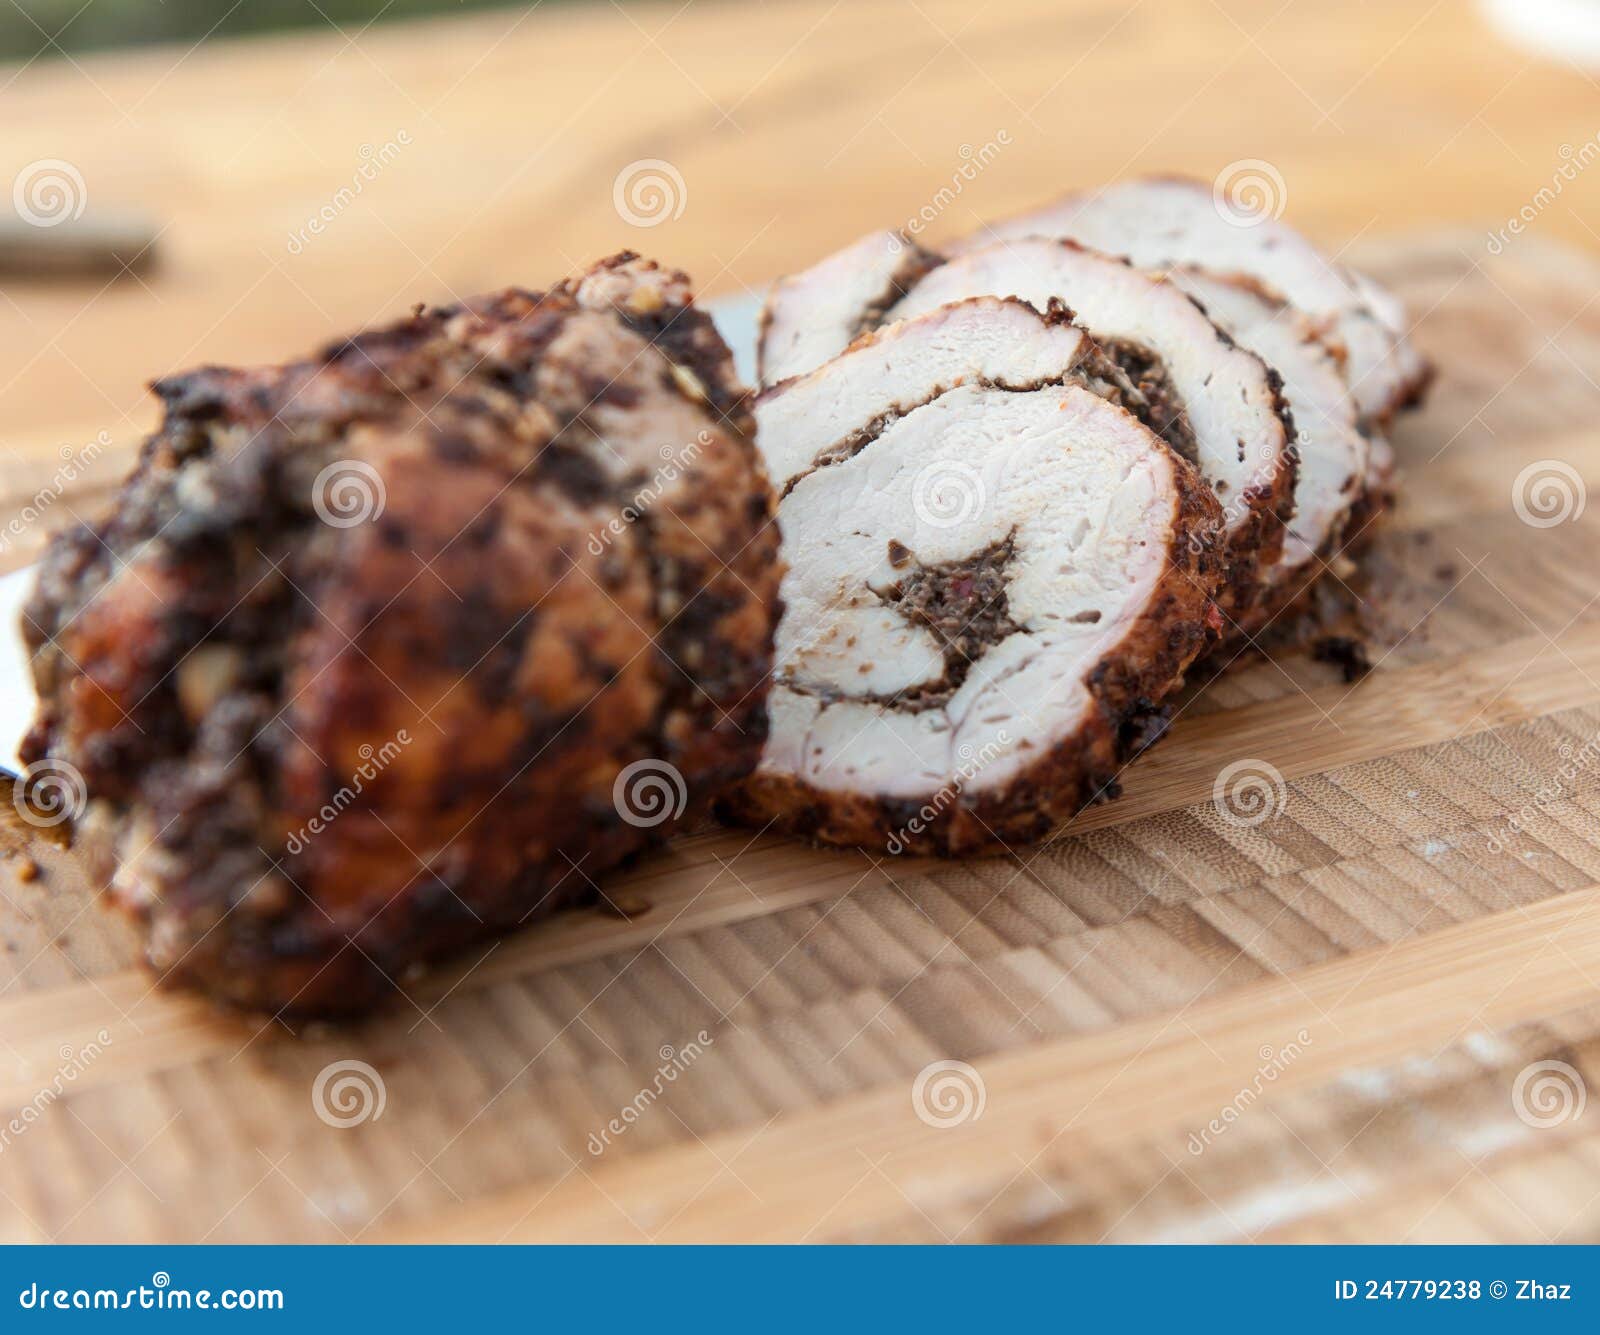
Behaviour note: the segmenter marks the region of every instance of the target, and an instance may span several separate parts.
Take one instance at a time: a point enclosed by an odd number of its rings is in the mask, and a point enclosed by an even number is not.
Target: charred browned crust
[[[1216,493],[1223,515],[1217,533],[1237,519],[1225,547],[1226,574],[1214,600],[1226,626],[1247,620],[1263,595],[1263,573],[1278,562],[1293,512],[1299,461],[1293,417],[1278,371],[1241,345],[1211,319],[1203,304],[1174,287],[1210,324],[1220,343],[1260,363],[1265,375],[1272,410],[1283,431],[1284,447],[1273,461],[1272,472],[1236,495]],[[1140,393],[1126,405],[1175,451],[1192,463],[1196,460],[1194,437],[1187,419],[1187,410],[1172,384],[1162,359],[1152,349],[1107,338],[1090,330],[1112,359],[1116,360]],[[1066,249],[1095,254],[1101,253],[1070,238],[1059,238],[1056,243]],[[1149,271],[1150,278],[1166,284],[1168,280],[1159,271]],[[1125,257],[1109,256],[1128,268],[1138,268]]]
[[[42,706],[24,758],[57,757],[82,771],[91,801],[78,833],[113,898],[148,925],[148,958],[165,980],[195,985],[230,1003],[310,1016],[363,1009],[420,963],[592,896],[595,876],[674,829],[643,797],[613,800],[624,767],[648,760],[661,775],[670,814],[690,819],[716,787],[747,772],[760,754],[780,572],[775,508],[725,347],[688,303],[683,277],[622,257],[542,295],[514,289],[346,339],[308,361],[262,370],[205,369],[157,383],[166,413],[108,517],[57,538],[46,556],[24,626]],[[350,466],[383,506],[347,526],[337,497],[317,481],[331,465]]]
[[[635,251],[624,251],[596,263],[582,278],[568,285],[582,304],[613,309],[627,324],[660,351],[674,365],[692,373],[700,381],[713,408],[739,432],[753,439],[756,431],[751,392],[738,378],[730,353],[710,315],[695,306],[686,275],[639,256]]]
[[[1273,412],[1283,428],[1284,447],[1274,460],[1270,474],[1236,495],[1216,494],[1222,511],[1217,532],[1234,523],[1225,548],[1226,574],[1215,601],[1226,625],[1247,620],[1263,594],[1263,573],[1278,562],[1293,512],[1299,461],[1292,413],[1278,372],[1257,355],[1246,350],[1210,318],[1202,304],[1180,290],[1180,294],[1204,316],[1224,346],[1235,349],[1263,366]],[[1122,402],[1177,453],[1192,463],[1197,456],[1185,405],[1172,385],[1164,363],[1154,350],[1089,331],[1104,357],[1116,364],[1134,391]],[[1061,248],[1092,254],[1101,253],[1070,238],[1055,238]],[[1105,256],[1131,269],[1138,268],[1123,256]],[[1158,271],[1148,275],[1157,281],[1167,282]]]
[[[1176,498],[1161,586],[1123,641],[1105,654],[1086,679],[1092,701],[1082,726],[1003,787],[951,792],[941,801],[884,799],[863,793],[822,789],[793,774],[758,771],[720,796],[714,805],[719,817],[741,824],[777,829],[821,843],[936,856],[963,856],[997,852],[1044,838],[1057,825],[1088,804],[1117,796],[1120,769],[1165,729],[1166,701],[1182,680],[1185,669],[1212,642],[1218,622],[1212,600],[1225,574],[1214,540],[1222,518],[1214,496],[1189,463],[1173,455]]]
[[[1299,466],[1297,431],[1279,372],[1259,357],[1240,348],[1264,367],[1273,411],[1284,431],[1285,448],[1276,460],[1270,477],[1250,486],[1238,496],[1218,496],[1228,522],[1237,514],[1244,517],[1230,535],[1226,553],[1227,574],[1216,600],[1227,633],[1251,621],[1265,595],[1263,574],[1278,562],[1294,511],[1294,496]],[[1225,330],[1211,322],[1221,341],[1232,348],[1239,346]],[[1204,305],[1188,298],[1204,314]]]
[[[1338,554],[1356,560],[1370,549],[1379,536],[1385,517],[1395,504],[1397,497],[1397,481],[1392,461],[1388,468],[1377,470],[1370,474],[1352,506],[1340,539]]]
[[[1400,384],[1383,414],[1371,423],[1378,429],[1386,429],[1392,425],[1395,417],[1400,413],[1418,409],[1423,406],[1436,378],[1437,368],[1432,361],[1418,353],[1416,372]]]

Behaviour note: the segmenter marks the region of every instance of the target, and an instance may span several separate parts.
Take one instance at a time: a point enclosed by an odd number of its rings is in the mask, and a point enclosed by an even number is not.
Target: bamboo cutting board
[[[604,887],[628,917],[588,910],[476,953],[362,1028],[291,1035],[281,1023],[218,1018],[203,1003],[152,988],[125,925],[95,908],[66,852],[44,840],[14,848],[0,875],[0,1102],[15,1115],[0,1137],[0,1238],[11,1241],[663,1240],[1126,1241],[1600,1241],[1600,1113],[1586,1099],[1600,1075],[1600,508],[1582,502],[1600,481],[1599,264],[1530,236],[1496,257],[1465,233],[1428,235],[1358,255],[1407,300],[1441,375],[1429,407],[1397,430],[1404,496],[1371,561],[1380,612],[1375,671],[1357,684],[1304,657],[1244,665],[1190,700],[1168,738],[1126,774],[1126,794],[1020,856],[950,865],[831,853],[745,832],[701,831]],[[1222,775],[1262,778],[1266,807],[1233,806]]]

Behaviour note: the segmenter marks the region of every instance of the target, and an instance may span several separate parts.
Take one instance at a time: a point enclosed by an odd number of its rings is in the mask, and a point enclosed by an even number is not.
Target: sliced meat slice
[[[874,232],[806,270],[779,281],[769,295],[763,311],[758,349],[758,376],[766,386],[814,369],[863,332],[880,323],[883,315],[938,258],[893,231]]]
[[[1433,367],[1409,339],[1409,316],[1401,299],[1363,271],[1350,269],[1349,274],[1358,294],[1395,341],[1392,353],[1394,374],[1400,379],[1401,389],[1388,413],[1374,415],[1374,421],[1388,422],[1394,411],[1419,405],[1425,397],[1433,376]]]
[[[1353,508],[1345,526],[1342,554],[1354,558],[1370,547],[1377,535],[1377,522],[1395,500],[1396,458],[1392,444],[1382,434],[1370,434],[1369,439],[1369,454],[1364,487]]]
[[[1387,293],[1375,299],[1384,310],[1374,310],[1376,286],[1327,257],[1296,230],[1273,218],[1239,219],[1217,204],[1210,184],[1188,179],[1155,178],[1124,181],[1098,190],[1075,192],[1037,210],[982,229],[948,249],[955,253],[1030,236],[1066,237],[1121,255],[1146,268],[1187,263],[1256,275],[1313,317],[1329,319],[1348,349],[1350,382],[1363,418],[1380,426],[1398,409],[1416,401],[1427,387],[1428,365],[1405,341],[1403,312]]]
[[[952,304],[920,321],[898,322],[863,337],[851,356],[828,363],[813,374],[791,378],[766,391],[759,401],[760,438],[771,477],[780,493],[811,470],[852,454],[894,421],[921,404],[964,384],[992,385],[1003,389],[1026,389],[1070,379],[1115,402],[1143,403],[1128,379],[1083,329],[1059,314],[1044,316],[1020,300],[983,297]]]
[[[757,402],[762,446],[790,478],[779,516],[791,565],[784,578],[768,741],[757,773],[723,795],[725,817],[836,843],[937,854],[964,854],[1037,838],[1088,801],[1115,793],[1118,766],[1163,726],[1163,702],[1210,638],[1210,601],[1221,576],[1215,536],[1221,510],[1194,470],[1130,414],[1076,381],[1082,362],[1070,329],[1015,303],[974,302],[871,334],[821,369]],[[794,467],[833,427],[796,446],[783,437],[808,425],[793,396],[849,399],[860,416],[853,449],[813,452],[809,466]],[[1037,385],[985,383],[1000,336],[1031,344]],[[958,334],[971,356],[971,372],[951,388],[950,345]],[[891,396],[904,408],[885,419],[879,406]],[[897,379],[885,381],[890,348]]]
[[[1133,268],[1128,263],[1069,241],[1028,238],[973,250],[930,271],[890,313],[890,319],[919,315],[947,302],[982,294],[1013,295],[1041,309],[1064,302],[1105,351],[1115,358],[1150,402],[1146,418],[1174,448],[1194,462],[1221,502],[1229,576],[1218,605],[1236,623],[1250,614],[1258,598],[1260,572],[1277,564],[1292,506],[1295,466],[1292,428],[1274,373],[1258,356],[1235,345],[1177,285]]]
[[[1339,356],[1321,337],[1318,325],[1262,283],[1245,275],[1226,275],[1188,266],[1171,270],[1170,278],[1203,306],[1212,320],[1240,345],[1259,355],[1279,373],[1295,427],[1298,456],[1293,515],[1280,559],[1264,572],[1264,598],[1240,628],[1247,633],[1258,630],[1298,597],[1336,551],[1351,510],[1365,490],[1370,448],[1358,425],[1356,406],[1346,384]]]

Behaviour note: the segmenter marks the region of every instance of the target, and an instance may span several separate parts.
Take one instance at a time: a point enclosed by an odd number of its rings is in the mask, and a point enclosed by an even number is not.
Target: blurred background
[[[1022,0],[980,7],[967,0],[569,0],[533,5],[336,0],[7,0],[0,8],[0,218],[0,489],[24,488],[40,456],[106,432],[120,460],[153,418],[145,382],[193,363],[283,360],[340,331],[506,282],[540,286],[600,255],[631,246],[688,269],[705,295],[743,296],[873,227],[907,225],[934,243],[1069,188],[1148,171],[1264,181],[1273,208],[1339,253],[1358,260],[1374,245],[1430,229],[1479,261],[1510,245],[1600,245],[1600,83],[1582,60],[1588,0],[1481,5],[1435,0]]]
[[[119,0],[18,0],[0,12],[0,60],[26,60],[41,55],[170,42],[185,42],[323,25],[391,21],[431,14],[510,6],[514,0],[391,0],[386,4],[363,0],[248,0],[224,5],[211,0]]]

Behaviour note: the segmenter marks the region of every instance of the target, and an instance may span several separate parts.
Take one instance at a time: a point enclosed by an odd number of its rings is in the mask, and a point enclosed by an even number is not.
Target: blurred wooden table
[[[94,210],[144,210],[161,222],[162,268],[147,277],[77,285],[0,278],[0,511],[35,503],[68,452],[104,434],[113,443],[0,554],[0,569],[27,562],[45,528],[110,490],[152,414],[142,382],[196,362],[275,360],[412,305],[510,282],[537,285],[623,246],[682,264],[712,296],[749,290],[864,230],[931,212],[935,240],[1070,186],[1148,170],[1214,175],[1253,158],[1282,176],[1290,218],[1399,285],[1444,373],[1434,405],[1398,433],[1409,486],[1383,552],[1409,633],[1353,693],[1325,664],[1255,664],[1208,692],[1109,805],[1033,858],[893,867],[715,832],[682,841],[627,879],[655,908],[635,922],[582,913],[513,941],[364,1029],[292,1043],[148,987],[123,926],[96,912],[67,858],[40,847],[41,879],[1,869],[0,1082],[5,1107],[26,1105],[102,1029],[112,1041],[0,1161],[0,1238],[217,1241],[409,1237],[1546,1239],[1600,1238],[1600,1111],[1537,1127],[1519,1079],[1537,1061],[1593,1078],[1600,1049],[1600,863],[1589,761],[1600,722],[1600,627],[1593,558],[1595,517],[1536,531],[1513,515],[1508,492],[1522,469],[1552,456],[1600,487],[1598,263],[1553,243],[1596,249],[1600,94],[1593,80],[1498,45],[1465,4],[1032,0],[1000,8],[932,0],[786,4],[593,4],[0,70],[0,174],[69,163]],[[1289,781],[1283,812],[1259,827],[1231,828],[1209,801],[1219,765],[1241,756],[1270,761]],[[366,1060],[386,1081],[387,1111],[347,1130],[326,1125],[306,1097],[320,1071],[343,1060]],[[986,1085],[986,1111],[946,1130],[912,1116],[913,1078],[943,1058],[972,1062]],[[618,176],[647,159],[668,163],[682,190],[658,226],[630,225],[614,198]],[[602,1157],[587,1142],[702,1030],[715,1042]],[[1579,782],[1536,804],[1514,839],[1504,823],[1579,755]],[[1486,238],[1528,206],[1528,234],[1499,256]]]
[[[35,63],[0,75],[0,178],[41,160],[64,160],[81,174],[90,210],[140,209],[158,222],[164,270],[147,281],[45,285],[0,275],[0,500],[31,492],[29,463],[106,432],[125,442],[151,422],[146,380],[201,361],[252,362],[301,353],[330,333],[399,314],[411,304],[514,282],[537,285],[621,246],[647,250],[688,269],[711,295],[750,289],[869,228],[915,216],[999,135],[1009,140],[928,227],[930,236],[956,233],[1065,187],[1136,172],[1183,171],[1209,178],[1236,159],[1262,158],[1282,173],[1290,218],[1335,245],[1438,223],[1501,226],[1600,126],[1600,94],[1592,80],[1501,46],[1467,4],[1221,0],[1028,0],[994,7],[942,0],[803,0],[776,4],[577,3],[431,23]],[[683,179],[682,214],[645,229],[622,220],[612,198],[618,172],[645,158],[668,161]],[[1594,246],[1600,173],[1582,174],[1534,224],[1538,233]],[[319,236],[304,230],[325,209],[332,215]]]

